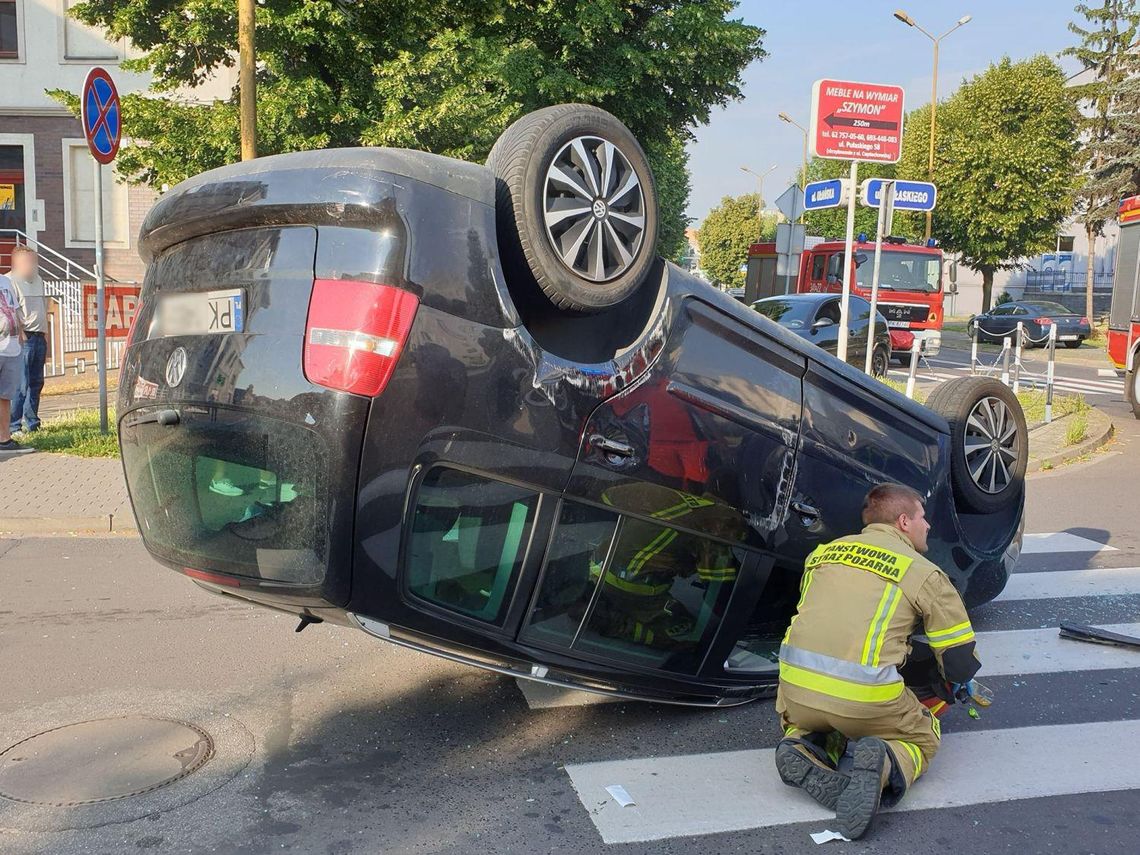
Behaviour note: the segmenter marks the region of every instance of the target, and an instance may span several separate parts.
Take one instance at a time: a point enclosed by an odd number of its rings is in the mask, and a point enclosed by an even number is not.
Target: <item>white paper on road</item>
[[[1022,555],[1067,552],[1074,552],[1095,553],[1105,551],[1117,551],[1115,547],[1086,538],[1066,532],[1057,532],[1044,534],[1029,534],[1024,536],[1022,551]]]
[[[818,845],[833,841],[853,842],[841,834],[837,832],[829,830],[810,834],[811,839]]]
[[[610,785],[605,788],[616,802],[622,807],[627,807],[636,805],[636,803],[624,787],[620,785]]]
[[[835,817],[802,792],[782,784],[775,770],[772,749],[763,749],[566,765],[567,771],[580,798],[605,843],[628,843],[812,822],[833,821]],[[1140,788],[1140,763],[1121,762],[1122,747],[1140,745],[1140,721],[1086,723],[947,734],[935,762],[894,811],[910,811],[994,803],[1033,798]],[[606,797],[606,783],[620,779],[642,799],[639,805],[621,809]]]
[[[1122,567],[1118,568],[1094,568],[1082,570],[1023,573],[1013,573],[1005,588],[995,601],[1054,599],[1071,597],[1114,596],[1140,594],[1140,567]]]

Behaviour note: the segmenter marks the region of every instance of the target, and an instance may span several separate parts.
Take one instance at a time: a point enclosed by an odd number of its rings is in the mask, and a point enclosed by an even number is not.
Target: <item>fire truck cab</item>
[[[1110,309],[1107,342],[1107,354],[1117,369],[1125,372],[1125,394],[1135,416],[1140,419],[1140,195],[1123,199],[1118,212],[1120,231],[1118,242],[1115,278]]]
[[[934,354],[940,349],[943,318],[942,253],[938,248],[907,244],[903,238],[884,238],[880,268],[878,310],[887,320],[892,332],[892,350],[898,354],[907,354],[914,339],[920,339],[925,354]],[[805,251],[801,256],[797,292],[841,292],[845,246],[842,241],[824,241]],[[871,296],[874,243],[861,240],[854,244],[852,256],[852,292],[867,299]]]

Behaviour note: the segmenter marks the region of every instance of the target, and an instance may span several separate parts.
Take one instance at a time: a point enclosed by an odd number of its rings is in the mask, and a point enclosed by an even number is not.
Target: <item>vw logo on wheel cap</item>
[[[187,366],[187,353],[184,347],[178,346],[170,355],[167,361],[165,369],[165,378],[168,386],[173,387],[177,386],[181,383]]]

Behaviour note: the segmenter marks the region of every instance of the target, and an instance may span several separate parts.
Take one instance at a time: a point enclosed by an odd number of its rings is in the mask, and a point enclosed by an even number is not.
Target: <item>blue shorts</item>
[[[22,355],[14,356],[0,356],[0,399],[12,400],[18,396],[23,379],[24,371],[24,361]]]

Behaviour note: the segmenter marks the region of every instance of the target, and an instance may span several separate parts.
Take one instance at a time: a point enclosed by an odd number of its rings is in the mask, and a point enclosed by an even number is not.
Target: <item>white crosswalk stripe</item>
[[[1123,395],[1123,383],[1119,379],[1113,380],[1056,376],[1053,381],[1056,389],[1066,393],[1077,393],[1087,396],[1112,395]],[[970,376],[971,372],[968,366],[937,362],[920,366],[915,378],[919,382],[931,382],[940,383],[959,377]],[[1021,385],[1025,388],[1045,389],[1047,381],[1046,374],[1023,369],[1020,378]],[[909,375],[906,370],[894,369],[888,373],[893,380],[905,381]],[[1002,366],[987,367],[991,376],[1000,376]]]
[[[786,825],[799,822],[835,820],[833,816],[803,794],[783,785],[774,771],[773,749],[638,759],[567,765],[566,769],[582,803],[605,843],[628,843]],[[1134,746],[1140,738],[1140,721],[1118,721],[946,734],[933,766],[895,810],[901,812],[1010,801],[1042,797],[1140,788],[1140,763],[1120,762],[1122,746]],[[637,804],[620,808],[604,788],[621,783]]]
[[[832,820],[830,815],[802,793],[783,785],[775,773],[771,748],[658,757],[633,757],[565,766],[584,807],[605,844],[641,842]],[[1140,720],[1123,720],[955,732],[946,734],[937,761],[896,810],[909,811],[1118,790],[1140,790],[1140,765],[1119,762],[1121,747],[1140,741]],[[1056,627],[1042,629],[997,629],[977,633],[978,649],[984,663],[984,676],[996,679],[1034,675],[1140,670],[1140,653],[1131,649],[1088,644],[1060,638]],[[1140,596],[1140,566],[1016,572],[995,602],[1028,606],[1034,602],[1080,597],[1087,603],[1107,603],[1109,598]],[[1067,532],[1026,535],[1026,554],[1072,554],[1076,565],[1097,552],[1117,551],[1114,547]],[[541,687],[543,692],[527,694],[532,707],[580,705],[587,696]],[[604,789],[616,783],[626,788],[637,804],[621,808]],[[1106,624],[1108,630],[1140,637],[1140,623]],[[988,626],[1010,614],[1009,607],[990,613]]]

